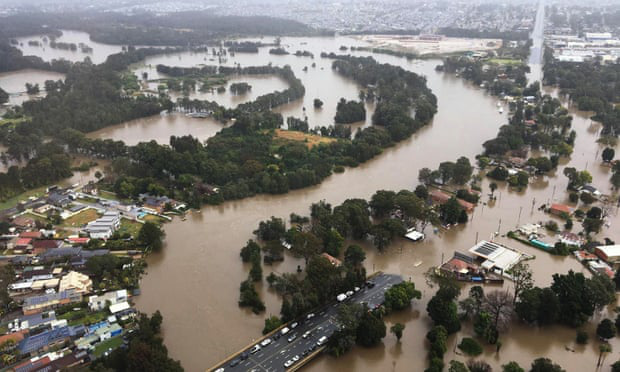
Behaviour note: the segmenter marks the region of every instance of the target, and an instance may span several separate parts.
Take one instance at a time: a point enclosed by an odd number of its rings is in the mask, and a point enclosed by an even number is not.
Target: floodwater
[[[259,221],[275,216],[287,219],[291,212],[308,215],[310,204],[323,199],[336,205],[348,198],[368,198],[378,189],[412,189],[417,183],[418,170],[424,167],[436,168],[440,162],[466,156],[471,159],[482,150],[482,142],[494,137],[507,116],[497,112],[496,99],[462,80],[433,70],[439,61],[410,61],[391,56],[375,55],[376,59],[425,75],[429,86],[438,97],[439,110],[432,123],[371,161],[328,178],[321,185],[276,196],[264,195],[205,208],[189,215],[186,221],[175,220],[164,227],[167,234],[163,253],[150,255],[148,273],[142,281],[142,295],[135,299],[138,308],[145,312],[161,311],[165,319],[163,327],[165,342],[172,357],[180,360],[188,371],[204,370],[258,338],[266,316],[280,313],[280,300],[264,283],[258,287],[267,308],[264,314],[256,315],[237,306],[239,283],[247,277],[249,268],[239,259],[239,250],[251,236]],[[601,149],[595,142],[600,125],[591,122],[588,114],[571,110],[574,116],[573,127],[577,132],[575,151],[554,173],[532,181],[527,190],[518,193],[501,184],[496,192],[497,202],[477,206],[469,224],[435,234],[427,228],[427,240],[418,244],[399,239],[381,255],[365,241],[367,255],[366,266],[369,273],[380,270],[401,275],[407,280],[411,279],[423,292],[423,297],[409,309],[388,317],[388,323],[401,322],[407,326],[399,344],[390,333],[379,347],[367,349],[357,347],[341,358],[322,356],[304,368],[309,371],[420,371],[425,368],[427,349],[424,337],[432,325],[424,309],[434,290],[425,285],[424,272],[450,258],[454,251],[467,251],[477,240],[488,239],[497,231],[497,240],[536,256],[530,263],[537,285],[547,286],[554,272],[565,273],[569,270],[588,272],[572,257],[554,257],[501,236],[522,223],[546,221],[551,218],[538,210],[539,205],[552,201],[565,202],[567,180],[561,172],[566,165],[592,172],[595,185],[605,192],[610,192],[609,169],[599,165]],[[239,63],[243,66],[273,64],[278,65],[289,64],[306,85],[306,97],[277,109],[285,115],[307,115],[311,126],[332,124],[338,98],[356,99],[360,87],[330,71],[331,61],[317,58],[321,51],[336,52],[341,45],[357,45],[358,41],[342,37],[330,38],[285,38],[281,41],[290,51],[309,50],[317,56],[314,60],[304,57],[268,55],[266,49],[257,55],[237,55],[226,64]],[[495,368],[514,359],[526,368],[536,357],[545,356],[559,362],[568,371],[594,371],[599,348],[591,330],[591,342],[583,348],[574,345],[575,330],[559,326],[538,329],[513,323],[509,332],[502,335],[502,348],[498,354],[489,348],[483,358]],[[165,140],[167,136],[158,137],[159,120],[171,120],[179,135],[185,130],[202,138],[200,120],[173,116],[153,119],[154,133],[146,123],[140,130],[129,132],[123,139],[129,143],[150,139]],[[200,65],[206,57],[199,54],[182,53],[176,55],[150,57],[146,65],[164,64],[183,66]],[[291,272],[304,261],[288,256],[284,262],[264,267],[264,274]],[[619,241],[617,208],[610,209],[612,228],[605,228],[601,235]],[[464,358],[452,351],[457,339],[472,335],[471,327],[466,327],[452,339],[445,360]],[[313,98],[320,98],[326,103],[322,110],[313,110]],[[616,358],[610,354],[606,362],[606,369]],[[486,178],[482,183],[485,195],[489,190]],[[620,350],[620,343],[612,339],[614,350]],[[314,61],[316,66],[303,72]]]
[[[56,39],[56,42],[74,43],[79,46],[76,51],[53,48],[49,46],[50,39],[43,35],[32,36],[17,38],[18,43],[17,47],[22,51],[24,55],[35,55],[40,57],[46,62],[63,59],[73,62],[82,62],[87,56],[93,63],[98,64],[104,62],[108,55],[118,53],[122,51],[122,46],[98,43],[90,40],[89,34],[84,32],[67,30],[62,30],[62,35]],[[85,53],[81,51],[79,44],[81,43],[92,48],[92,52]],[[29,45],[29,41],[37,41],[40,45]]]
[[[55,72],[30,69],[25,69],[11,72],[0,73],[0,87],[9,94],[9,98],[8,105],[19,105],[28,100],[43,96],[45,95],[44,84],[46,80],[64,80],[65,76],[64,74]],[[36,95],[30,95],[26,93],[25,83],[35,84],[39,84],[40,89],[40,93]]]

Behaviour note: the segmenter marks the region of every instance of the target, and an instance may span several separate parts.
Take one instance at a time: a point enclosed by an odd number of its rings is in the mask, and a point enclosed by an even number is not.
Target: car
[[[226,370],[222,367],[220,369],[219,367],[216,371],[215,369],[215,372],[223,372]]]
[[[315,314],[313,313],[309,313],[308,315],[307,313],[306,319],[308,320],[313,318],[314,316],[315,318]]]
[[[305,339],[309,337],[311,335],[312,331],[310,330],[306,331],[302,336],[303,339]]]
[[[293,322],[295,323],[292,323],[290,327],[292,328],[290,329],[293,329],[297,327],[298,326],[298,322]]]
[[[258,344],[255,345],[251,348],[249,352],[251,353],[249,354],[253,354],[261,350],[261,346]]]
[[[249,358],[249,354],[248,352],[244,352],[240,355],[240,359],[243,361],[248,359]]]
[[[287,368],[291,367],[294,363],[294,361],[292,360],[288,360],[284,363],[284,367]]]
[[[230,367],[234,367],[241,363],[241,360],[238,358],[236,358],[232,360],[229,364]]]
[[[336,298],[338,302],[343,302],[345,299],[346,301],[347,295],[343,293],[342,293],[338,295],[337,296]]]
[[[272,342],[271,338],[268,338],[264,340],[259,344],[263,347],[267,346]]]
[[[349,297],[353,295],[355,293],[352,291],[348,291],[345,293],[347,297]]]
[[[285,335],[291,330],[288,327],[284,327],[280,332],[281,335]]]
[[[292,335],[287,339],[289,343],[294,341],[297,337],[297,335],[293,334],[295,335]]]
[[[310,347],[310,351],[315,351],[318,346],[315,344],[314,344]]]
[[[299,355],[296,355],[291,359],[295,362],[299,361],[300,357]]]
[[[281,336],[281,334],[279,333],[277,333],[273,335],[272,339],[274,340],[278,340]]]
[[[360,287],[355,287],[354,290],[354,292],[359,292],[360,291]]]
[[[323,337],[320,337],[316,344],[317,346],[321,346],[327,342],[327,337],[325,336],[321,336]]]
[[[309,353],[310,352],[309,349],[307,349],[303,351],[302,356],[303,357],[307,356]]]
[[[367,287],[369,288],[373,288],[375,285],[375,283],[371,281],[367,281],[366,284]]]

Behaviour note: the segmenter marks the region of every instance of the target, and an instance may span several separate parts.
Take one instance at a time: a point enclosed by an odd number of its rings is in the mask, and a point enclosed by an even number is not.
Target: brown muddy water
[[[373,55],[380,62],[393,64],[426,76],[430,87],[438,97],[439,111],[431,124],[371,161],[329,178],[320,185],[278,196],[260,196],[204,208],[189,215],[187,221],[175,220],[165,226],[166,236],[164,253],[150,256],[148,273],[142,281],[142,295],[136,299],[137,308],[146,312],[161,311],[165,319],[163,328],[166,344],[172,357],[179,359],[188,371],[204,370],[259,337],[265,316],[280,313],[280,299],[263,283],[258,290],[267,306],[267,312],[258,316],[237,306],[239,283],[247,277],[249,267],[241,263],[239,250],[251,236],[259,221],[275,216],[287,219],[290,213],[309,214],[309,204],[323,199],[335,205],[349,198],[368,198],[378,189],[412,189],[417,183],[418,170],[424,167],[436,168],[440,162],[466,156],[472,158],[482,151],[481,143],[496,136],[499,127],[506,122],[506,115],[497,113],[496,99],[454,76],[435,72],[438,60],[413,61],[382,55]],[[587,113],[573,111],[573,127],[577,132],[575,151],[554,173],[534,180],[527,190],[518,193],[501,184],[496,193],[498,199],[495,203],[477,207],[469,224],[435,234],[429,227],[425,242],[417,243],[399,240],[381,255],[365,241],[368,273],[380,270],[410,278],[423,292],[423,297],[408,310],[388,317],[388,323],[401,322],[407,325],[400,343],[389,333],[380,346],[369,349],[357,347],[338,360],[324,355],[304,368],[309,371],[421,371],[425,368],[427,348],[424,337],[431,325],[424,308],[435,290],[426,286],[423,273],[451,257],[454,251],[466,251],[479,239],[488,239],[499,230],[497,240],[536,256],[530,263],[537,285],[549,285],[552,273],[573,270],[587,273],[579,263],[570,257],[555,257],[500,236],[519,224],[550,220],[548,216],[537,210],[539,205],[551,201],[565,202],[567,181],[561,172],[566,165],[592,172],[595,185],[605,192],[610,192],[609,169],[600,165],[600,148],[595,142],[600,125],[591,122]],[[330,71],[331,61],[318,58],[321,51],[336,52],[341,45],[359,45],[358,40],[342,37],[329,38],[283,38],[282,43],[289,51],[308,50],[315,54],[315,59],[291,56],[272,56],[264,49],[257,55],[238,54],[226,64],[239,63],[243,66],[268,64],[290,65],[306,86],[306,97],[277,109],[286,116],[308,116],[311,126],[332,124],[338,98],[356,99],[360,87]],[[496,369],[513,359],[526,368],[537,357],[546,356],[558,362],[568,371],[594,371],[598,353],[598,343],[591,332],[591,342],[583,348],[574,345],[575,330],[558,326],[538,329],[515,323],[501,338],[503,346],[498,354],[489,348],[482,357]],[[129,143],[152,139],[164,141],[171,134],[195,134],[202,140],[216,132],[207,132],[199,119],[190,119],[180,115],[144,119],[138,124],[126,123],[128,128],[136,126],[121,138]],[[197,52],[150,57],[142,68],[151,71],[157,63],[181,66],[193,66],[205,63],[205,56]],[[264,275],[294,271],[301,260],[288,256],[283,263],[265,267]],[[445,360],[465,358],[452,352],[458,339],[474,334],[470,327],[466,327],[452,339]],[[620,241],[616,208],[610,217],[611,227],[603,229],[602,235]],[[326,102],[322,110],[314,110],[311,102],[316,97]],[[616,351],[607,357],[605,369],[617,359]],[[483,181],[484,193],[488,192],[488,179]],[[620,350],[620,343],[613,341],[614,350]],[[97,136],[110,136],[103,130]]]
[[[0,87],[9,94],[9,100],[6,104],[11,106],[15,105],[19,105],[28,100],[37,98],[45,95],[44,84],[46,80],[64,80],[65,74],[48,71],[29,69],[25,69],[23,70],[1,73],[0,74]],[[39,84],[40,89],[40,93],[35,95],[30,95],[26,93],[25,83],[35,84]]]

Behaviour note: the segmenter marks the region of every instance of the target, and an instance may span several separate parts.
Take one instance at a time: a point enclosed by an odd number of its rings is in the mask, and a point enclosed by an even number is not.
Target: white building
[[[90,296],[88,302],[89,307],[91,311],[99,311],[104,310],[107,304],[114,305],[118,303],[127,301],[127,292],[124,288],[123,290],[111,291],[101,295]]]
[[[482,268],[489,270],[498,270],[503,272],[508,270],[518,263],[522,257],[521,253],[495,243],[486,241],[481,241],[473,247],[469,249],[469,252],[478,257],[484,260],[481,265]]]
[[[121,218],[119,213],[114,211],[106,211],[102,217],[88,224],[85,230],[91,238],[98,239],[109,239],[120,226],[121,222]]]

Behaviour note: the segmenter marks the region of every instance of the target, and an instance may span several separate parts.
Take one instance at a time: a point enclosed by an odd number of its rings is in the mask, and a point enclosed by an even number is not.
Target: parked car
[[[236,358],[232,360],[229,364],[230,367],[234,367],[238,365],[239,363],[240,365],[241,360],[238,358]]]
[[[261,350],[261,349],[260,345],[257,344],[253,346],[250,350],[250,354],[253,354]]]
[[[295,322],[291,324],[291,329],[293,329],[297,327],[298,326],[298,322]]]
[[[327,342],[327,337],[325,336],[321,336],[323,337],[320,337],[316,344],[317,346],[321,346]]]
[[[240,359],[243,361],[248,359],[249,358],[249,354],[248,352],[244,352],[240,355]]]
[[[311,319],[316,316],[315,315],[314,313],[309,313],[306,317],[307,320]]]
[[[355,293],[352,291],[348,291],[345,293],[347,297],[349,297],[353,295]]]
[[[285,335],[291,330],[287,327],[285,327],[280,331],[281,335]]]
[[[359,292],[360,290],[360,288],[359,287],[355,287],[354,290],[354,292]]]
[[[367,281],[366,284],[367,287],[369,288],[373,288],[375,285],[375,283],[371,281]]]
[[[291,359],[295,362],[297,362],[300,358],[300,356],[298,355],[296,355]]]
[[[347,296],[346,294],[342,293],[338,295],[336,299],[337,299],[338,302],[342,302],[342,301],[346,300]]]
[[[267,346],[268,345],[272,342],[271,338],[268,338],[264,340],[259,344],[263,347]]]
[[[288,340],[289,343],[294,341],[297,337],[297,335],[293,335],[289,337]]]
[[[294,363],[294,361],[292,360],[288,360],[284,363],[284,367],[287,368],[291,367]]]
[[[303,339],[305,339],[309,337],[311,335],[312,331],[310,330],[306,331],[302,336]]]
[[[219,367],[216,371],[215,369],[215,372],[223,372],[226,370],[222,367],[220,369]]]

